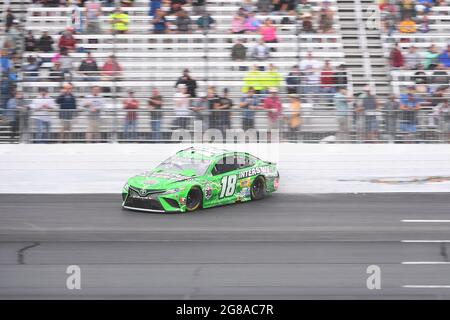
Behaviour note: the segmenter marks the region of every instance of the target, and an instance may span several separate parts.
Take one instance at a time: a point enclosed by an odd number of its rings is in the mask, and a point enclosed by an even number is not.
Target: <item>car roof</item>
[[[236,153],[241,154],[247,154],[249,153],[228,150],[212,147],[191,147],[177,152],[177,155],[187,158],[196,158],[207,159],[211,160],[211,161],[224,156],[227,155]]]

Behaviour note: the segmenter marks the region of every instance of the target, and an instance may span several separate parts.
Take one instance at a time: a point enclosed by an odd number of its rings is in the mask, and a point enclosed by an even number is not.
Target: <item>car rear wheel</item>
[[[265,180],[262,176],[258,176],[253,182],[251,186],[251,196],[252,200],[259,200],[265,197],[266,193],[266,185]]]
[[[203,196],[201,190],[197,187],[193,187],[189,192],[186,198],[186,207],[187,211],[194,211],[198,209],[201,205]]]

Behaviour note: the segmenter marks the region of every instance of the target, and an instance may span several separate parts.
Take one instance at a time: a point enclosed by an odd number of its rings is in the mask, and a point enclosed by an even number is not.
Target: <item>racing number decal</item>
[[[222,184],[221,191],[219,197],[220,198],[231,196],[234,194],[236,186],[237,176],[238,175],[230,175],[228,176],[224,176],[221,180],[221,186]]]

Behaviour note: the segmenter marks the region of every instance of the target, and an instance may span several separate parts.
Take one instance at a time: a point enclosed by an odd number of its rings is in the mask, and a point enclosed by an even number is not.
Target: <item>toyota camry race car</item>
[[[193,211],[199,208],[207,208],[231,203],[262,199],[268,194],[277,190],[279,183],[279,174],[274,163],[263,161],[247,153],[207,148],[191,148],[180,151],[173,156],[163,162],[153,170],[130,178],[122,189],[123,208],[142,211],[165,212],[178,212]]]

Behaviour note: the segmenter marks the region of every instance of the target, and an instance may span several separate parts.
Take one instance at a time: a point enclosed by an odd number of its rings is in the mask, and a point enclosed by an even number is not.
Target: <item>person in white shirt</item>
[[[100,138],[100,129],[101,113],[105,106],[103,97],[100,94],[100,87],[94,86],[91,90],[91,94],[86,96],[83,103],[82,107],[87,110],[88,114],[87,115],[88,124],[86,134],[86,138],[87,142],[92,142],[92,141]]]
[[[176,126],[183,129],[187,129],[188,124],[189,120],[190,110],[190,96],[187,92],[187,88],[185,84],[180,84],[177,86],[178,92],[174,94],[175,110],[175,114],[177,117],[176,122]]]
[[[263,40],[259,40],[259,41],[253,48],[252,53],[252,57],[257,60],[266,60],[270,55],[270,50]]]
[[[100,20],[99,18],[102,12],[102,7],[101,3],[97,0],[90,0],[85,3],[84,6],[86,8],[85,12],[86,22],[87,22],[86,31],[87,34],[101,34]]]
[[[320,68],[322,67],[322,63],[317,60],[313,59],[312,52],[309,51],[306,58],[302,60],[299,65],[303,77],[302,81],[304,85],[304,89],[303,90],[307,99],[310,103],[314,103],[317,99],[317,94],[319,93],[320,85]]]
[[[50,115],[51,111],[56,109],[56,105],[54,99],[48,96],[48,91],[44,88],[40,88],[38,97],[32,100],[30,107],[31,113],[32,114],[31,118],[33,121],[34,127],[36,130],[36,140],[40,141],[48,139],[49,131],[50,133],[51,122]]]

